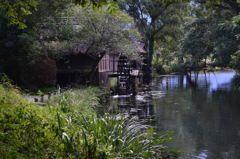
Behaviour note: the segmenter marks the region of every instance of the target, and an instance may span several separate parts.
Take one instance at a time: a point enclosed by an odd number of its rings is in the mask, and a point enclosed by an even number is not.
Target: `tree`
[[[168,19],[168,18],[172,21],[170,26],[164,27],[156,36],[156,41],[154,51],[155,49],[155,55],[153,61],[157,66],[167,64],[167,65],[173,62],[183,63],[179,52],[179,47],[178,47],[180,38],[183,38],[184,33],[183,29],[186,24],[192,22],[193,18],[191,14],[192,7],[188,4],[187,3],[184,7],[183,3],[180,11],[175,9],[175,5],[171,6],[170,9],[167,10],[166,15],[167,17],[163,19]]]
[[[212,9],[217,8],[228,10],[235,13],[237,15],[239,14],[240,10],[240,5],[238,0],[195,0],[195,2],[202,4],[206,4],[208,7]]]
[[[231,64],[233,68],[239,71],[240,69],[240,51],[238,47],[238,51],[235,52],[234,55],[231,56],[232,59]],[[235,15],[237,16],[234,16],[232,21],[234,25],[236,25],[237,28],[240,28],[240,15]],[[236,37],[239,41],[240,36],[239,32],[238,34],[237,32]],[[240,1],[238,0],[238,3],[240,3]]]
[[[0,5],[0,9],[2,9],[6,15],[4,16],[8,18],[8,25],[18,25],[19,30],[20,29],[23,29],[27,27],[26,23],[26,19],[25,16],[28,15],[32,14],[33,10],[36,10],[37,8],[37,1],[39,0],[1,0]],[[92,5],[94,9],[95,8],[98,8],[104,6],[108,6],[108,10],[111,12],[116,12],[117,8],[117,6],[114,1],[115,0],[103,0],[99,1],[95,0],[74,0],[75,4],[78,5],[85,6],[88,4]],[[72,3],[67,0],[65,1],[65,5],[67,5],[67,3]],[[58,3],[58,1],[56,2],[55,0],[55,3]]]
[[[0,3],[0,8],[4,10],[5,14],[9,21],[8,20],[8,25],[12,25],[14,24],[18,25],[18,28],[21,29],[25,28],[27,26],[24,24],[26,21],[27,20],[23,17],[26,15],[32,14],[30,10],[36,8],[37,4],[37,2],[33,0],[24,0],[18,1],[2,0]]]
[[[145,38],[145,43],[146,43],[148,47],[149,57],[148,56],[150,65],[151,64],[154,52],[154,43],[156,39],[157,34],[162,30],[167,27],[170,27],[177,24],[176,20],[180,18],[175,13],[183,6],[179,3],[170,1],[165,3],[164,2],[163,0],[156,1],[146,0],[120,0],[119,3],[120,8],[134,18],[140,31]]]
[[[63,20],[69,20],[69,23],[75,24],[75,27],[70,27],[70,31],[65,32],[63,28],[61,32],[56,32],[55,35],[57,35],[57,40],[53,41],[49,46],[49,43],[47,44],[50,50],[56,49],[55,53],[51,56],[58,57],[65,57],[69,54],[83,54],[89,56],[93,60],[92,70],[81,76],[93,75],[97,68],[99,61],[107,54],[122,53],[127,55],[131,58],[140,58],[136,52],[136,48],[137,48],[140,37],[138,32],[135,28],[132,18],[123,12],[113,15],[108,12],[107,9],[103,8],[99,11],[93,11],[89,8],[82,8],[76,7],[75,9],[71,8],[74,11],[71,13],[66,13],[69,15],[64,15],[65,19]],[[62,36],[63,33],[67,33],[67,35]]]
[[[139,38],[138,33],[133,24],[132,18],[120,12],[116,15],[110,14],[107,8],[104,8],[100,11],[92,11],[90,7],[84,9],[76,6],[70,3],[67,5],[65,4],[66,0],[59,1],[56,4],[54,0],[38,0],[38,10],[31,15],[27,16],[26,24],[29,28],[18,30],[15,25],[7,27],[7,18],[2,18],[0,22],[1,34],[6,36],[1,36],[0,44],[1,48],[0,53],[0,62],[2,67],[0,69],[12,78],[16,82],[20,85],[22,85],[30,83],[27,77],[25,76],[30,68],[42,57],[50,57],[56,60],[68,54],[75,53],[82,53],[92,57],[95,62],[95,66],[96,66],[101,58],[105,54],[116,52],[133,53],[133,49],[135,49]],[[96,67],[90,72],[88,73],[90,74],[96,70]]]
[[[38,0],[38,10],[34,12],[26,17],[27,18],[26,25],[29,27],[25,29],[17,29],[17,26],[7,26],[8,20],[4,15],[4,13],[1,9],[0,14],[0,35],[1,33],[0,40],[0,71],[3,72],[11,78],[16,83],[20,86],[27,85],[25,84],[30,84],[28,74],[28,72],[31,67],[38,59],[43,53],[43,45],[41,45],[42,41],[40,38],[41,33],[40,29],[45,20],[49,17],[59,17],[59,11],[63,11],[69,5],[58,3],[54,3],[54,0]],[[58,8],[59,10],[55,9]]]
[[[220,9],[219,8],[214,11],[215,12],[204,10],[197,11],[198,13],[195,21],[186,27],[185,37],[183,39],[181,45],[181,52],[183,56],[190,55],[186,65],[190,67],[196,67],[200,66],[204,59],[205,63],[207,59],[211,60],[213,66],[217,66],[224,67],[230,66],[231,56],[233,53],[237,51],[238,41],[235,35],[240,31],[239,28],[234,27],[230,21],[233,16],[234,15],[232,11]],[[196,9],[198,10],[202,8],[198,6]]]

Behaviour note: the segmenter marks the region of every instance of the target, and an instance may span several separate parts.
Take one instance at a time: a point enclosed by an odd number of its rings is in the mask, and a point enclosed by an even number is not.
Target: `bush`
[[[2,158],[46,158],[55,152],[56,146],[54,145],[58,144],[58,140],[54,140],[54,134],[51,130],[50,123],[52,117],[45,111],[47,110],[35,106],[25,101],[22,97],[20,93],[16,90],[12,88],[4,88],[0,85],[0,133],[0,154]]]
[[[169,73],[172,72],[171,67],[167,65],[163,65],[163,70],[164,68],[165,73]]]
[[[169,67],[171,67],[172,72],[179,72],[183,71],[183,66],[182,68],[181,64],[173,64]]]
[[[153,66],[155,69],[157,74],[166,74],[166,73],[162,65],[158,64],[154,64]]]

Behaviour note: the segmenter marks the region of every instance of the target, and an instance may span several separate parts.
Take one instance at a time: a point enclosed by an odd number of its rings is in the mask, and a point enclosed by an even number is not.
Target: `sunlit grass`
[[[22,98],[21,92],[10,86],[6,86],[0,85],[0,155],[4,158],[90,158],[94,159],[99,158],[105,159],[110,158],[170,158],[168,157],[176,158],[179,152],[178,150],[168,150],[162,145],[172,139],[170,131],[160,135],[156,135],[153,128],[128,119],[123,115],[113,115],[105,114],[101,116],[96,113],[96,107],[100,105],[98,96],[101,94],[101,90],[94,88],[73,89],[54,95],[47,102],[48,106],[39,106],[29,102]]]

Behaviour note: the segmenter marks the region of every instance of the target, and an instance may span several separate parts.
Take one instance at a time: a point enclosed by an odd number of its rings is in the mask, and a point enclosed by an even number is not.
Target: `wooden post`
[[[52,98],[51,97],[51,93],[49,91],[48,93],[48,99]]]
[[[44,102],[44,95],[41,95],[41,102]]]

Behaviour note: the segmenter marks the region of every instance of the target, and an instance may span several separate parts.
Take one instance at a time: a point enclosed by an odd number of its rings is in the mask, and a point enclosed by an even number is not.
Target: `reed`
[[[75,133],[64,132],[64,143],[65,149],[68,155],[73,153],[75,158],[167,158],[171,157],[176,159],[181,151],[179,150],[167,150],[167,147],[162,145],[172,139],[171,134],[173,132],[168,132],[158,135],[154,134],[154,129],[149,126],[142,124],[132,120],[127,119],[123,116],[114,116],[107,114],[101,117],[94,115],[86,117],[81,114],[77,114],[73,120],[75,125],[78,129]]]
[[[48,102],[48,106],[38,106],[23,99],[21,93],[17,90],[13,88],[0,85],[0,155],[4,158],[63,158],[90,159],[135,158],[177,158],[179,150],[168,150],[163,144],[172,139],[170,131],[159,135],[154,134],[154,129],[149,126],[141,124],[135,121],[127,119],[124,115],[112,115],[106,114],[99,116],[94,109],[99,105],[99,99],[96,94],[100,90],[91,88],[77,90],[73,89],[54,95]]]
[[[53,96],[48,100],[47,99],[47,104],[50,106],[55,107],[62,111],[64,113],[69,113],[77,111],[86,113],[90,113],[93,112],[96,107],[100,106],[99,102],[100,98],[96,96],[96,92],[99,91],[91,87],[87,88],[83,88],[85,87],[78,89],[70,89],[61,93],[58,93]]]

